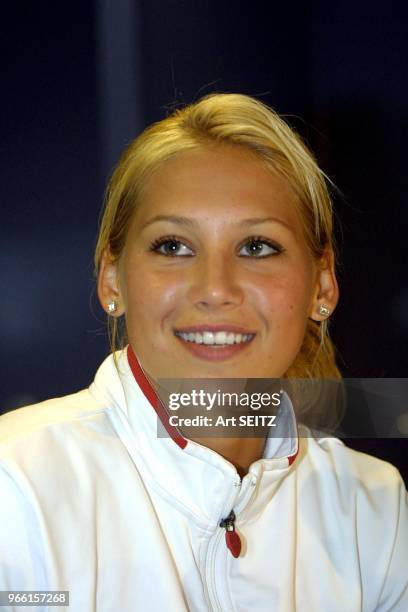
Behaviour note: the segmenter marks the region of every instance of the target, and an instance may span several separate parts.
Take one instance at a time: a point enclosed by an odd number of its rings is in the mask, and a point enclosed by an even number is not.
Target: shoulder
[[[76,498],[81,499],[91,487],[90,478],[86,470],[93,460],[83,441],[95,436],[95,428],[107,427],[105,414],[106,406],[94,398],[87,388],[80,392],[17,409],[2,415],[0,419],[0,486],[2,502],[0,506],[0,534],[1,546],[8,550],[7,559],[2,559],[0,570],[2,576],[17,588],[18,579],[23,577],[24,583],[35,588],[36,584],[48,588],[43,584],[48,561],[47,544],[43,537],[43,525],[47,524],[47,532],[51,533],[59,523],[54,521],[55,510],[64,517],[68,525],[69,513],[62,508],[62,502],[67,496],[70,500],[68,507],[72,507]]]
[[[345,445],[339,438],[314,435],[304,427],[307,441],[307,453],[312,466],[324,475],[329,474],[335,475],[338,482],[346,482],[349,486],[371,490],[385,486],[391,486],[402,483],[402,479],[398,469],[390,463],[371,455],[353,449]]]
[[[306,493],[303,497],[302,511],[316,516],[323,510],[329,524],[334,524],[337,532],[342,534],[342,544],[353,542],[357,552],[361,577],[367,595],[371,593],[376,603],[371,609],[403,611],[408,610],[408,577],[406,569],[408,562],[408,497],[404,482],[397,468],[391,464],[373,456],[349,448],[340,439],[308,435],[304,440],[306,449],[302,474],[302,490]]]
[[[93,397],[87,388],[80,392],[21,408],[0,416],[0,472],[7,475],[17,482],[34,485],[46,482],[57,482],[61,475],[84,469],[86,463],[90,464],[99,453],[107,436],[112,437],[112,429],[108,414],[108,408]]]
[[[0,416],[0,463],[24,466],[26,470],[41,467],[48,461],[74,454],[82,448],[88,447],[91,440],[93,448],[100,447],[108,438],[115,438],[109,416],[110,411],[122,405],[120,397],[121,387],[112,357],[108,357],[101,365],[91,386],[76,393],[48,400],[11,411]],[[104,387],[96,383],[103,379]]]
[[[8,412],[0,416],[0,444],[10,444],[19,439],[28,437],[34,434],[39,434],[50,427],[61,426],[88,418],[93,415],[102,413],[106,410],[106,406],[91,395],[88,388],[60,398],[55,398]]]
[[[99,414],[104,414],[109,407],[121,405],[123,409],[122,387],[113,355],[109,355],[103,362],[96,373],[95,378],[90,387],[65,396],[49,399],[45,401],[10,411],[0,416],[0,445],[10,442],[14,439],[43,431],[48,428],[61,426],[62,427],[89,419]],[[123,361],[123,356],[120,351],[116,358]]]
[[[364,549],[372,551],[377,546],[377,558],[382,555],[384,561],[391,556],[398,535],[400,541],[399,545],[405,547],[404,559],[408,564],[408,501],[406,487],[398,469],[389,462],[350,448],[337,438],[322,438],[308,437],[307,441],[309,473],[308,483],[315,492],[336,515],[347,520],[352,520],[357,538]]]
[[[318,437],[310,435],[304,439],[306,449],[302,480],[305,486],[314,491],[316,496],[322,499],[337,512],[354,520],[357,528],[362,530],[383,529],[385,524],[389,527],[396,526],[402,509],[404,520],[408,520],[406,504],[407,494],[404,482],[398,469],[389,462],[350,448],[336,437]]]

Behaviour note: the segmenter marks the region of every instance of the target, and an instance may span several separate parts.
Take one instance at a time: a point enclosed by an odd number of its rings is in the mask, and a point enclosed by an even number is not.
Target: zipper
[[[225,510],[232,508],[228,516],[220,521],[218,528],[211,539],[208,546],[205,564],[204,583],[205,592],[209,603],[209,609],[215,612],[223,612],[225,605],[221,605],[216,584],[216,571],[219,578],[219,572],[220,568],[216,569],[216,560],[218,556],[220,546],[227,546],[227,554],[232,554],[234,558],[238,558],[242,548],[240,537],[235,530],[235,524],[237,517],[246,506],[253,493],[257,479],[254,475],[249,484],[248,489],[238,504],[236,503],[240,495],[242,482],[241,478],[238,474],[234,479],[233,486],[229,499],[224,508]],[[223,593],[222,598],[229,597],[226,593]]]
[[[209,544],[207,555],[206,566],[204,576],[204,586],[209,602],[209,610],[216,612],[222,612],[222,608],[219,601],[215,581],[215,567],[216,551],[218,550],[222,535],[221,530],[217,530],[216,534],[213,536],[213,540]]]
[[[229,516],[221,521],[219,525],[220,527],[225,529],[225,539],[227,547],[235,558],[239,557],[241,550],[241,540],[238,534],[235,530],[235,522],[236,516],[232,509]]]
[[[235,530],[236,515],[233,508],[227,518],[221,520],[219,526],[225,529],[225,539],[227,547],[235,558],[239,557],[242,547],[241,540],[238,533]],[[235,507],[236,512],[239,513],[246,507],[253,493],[254,487],[256,484],[257,480],[256,476],[252,476],[248,490],[242,500]],[[242,480],[241,482],[238,484],[242,484]]]
[[[222,529],[217,525],[216,531],[210,540],[207,551],[205,563],[204,577],[204,584],[209,603],[209,609],[218,612],[223,612],[223,608],[220,604],[216,586],[216,564],[217,552],[222,542]],[[242,482],[240,477],[237,473],[232,484],[232,489],[229,498],[228,503],[225,504],[225,510],[234,506],[240,492]]]

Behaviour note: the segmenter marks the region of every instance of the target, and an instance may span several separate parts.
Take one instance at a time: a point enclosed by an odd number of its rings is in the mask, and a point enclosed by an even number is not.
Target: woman
[[[327,331],[327,320],[338,302],[332,231],[332,210],[324,176],[304,144],[272,110],[246,95],[211,95],[147,129],[125,152],[111,179],[95,257],[100,302],[109,315],[114,353],[102,364],[90,388],[73,395],[17,410],[1,418],[1,483],[1,590],[70,590],[70,610],[270,611],[406,611],[408,607],[408,547],[406,491],[398,471],[388,463],[348,449],[337,438],[314,438],[297,430],[291,400],[283,393],[282,411],[287,417],[274,437],[202,436],[187,439],[169,420],[169,409],[157,399],[161,379],[340,378]],[[117,353],[120,318],[125,321],[125,348]],[[170,436],[157,436],[157,417]]]

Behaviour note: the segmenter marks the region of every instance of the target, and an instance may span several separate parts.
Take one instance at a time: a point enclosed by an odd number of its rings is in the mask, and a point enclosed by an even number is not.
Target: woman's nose
[[[224,257],[207,255],[200,257],[200,259],[191,271],[190,299],[196,306],[204,309],[230,306],[232,307],[241,304],[243,300],[243,290],[240,281],[237,268],[236,263],[228,257]]]

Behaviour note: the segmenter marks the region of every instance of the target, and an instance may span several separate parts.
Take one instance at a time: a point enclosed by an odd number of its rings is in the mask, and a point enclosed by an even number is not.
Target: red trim
[[[141,389],[146,398],[154,409],[169,435],[178,446],[183,449],[187,446],[187,441],[174,426],[169,425],[169,417],[160,399],[146,377],[130,344],[127,350],[127,356],[129,365],[137,383]]]
[[[298,447],[296,453],[291,456],[288,457],[288,465],[290,466],[295,460],[298,454],[299,450],[299,441],[298,443]]]
[[[299,434],[297,420],[296,421],[296,428],[297,444],[297,448],[296,452],[292,455],[288,457],[288,466],[289,466],[294,462],[298,455],[300,446],[299,438]]]

